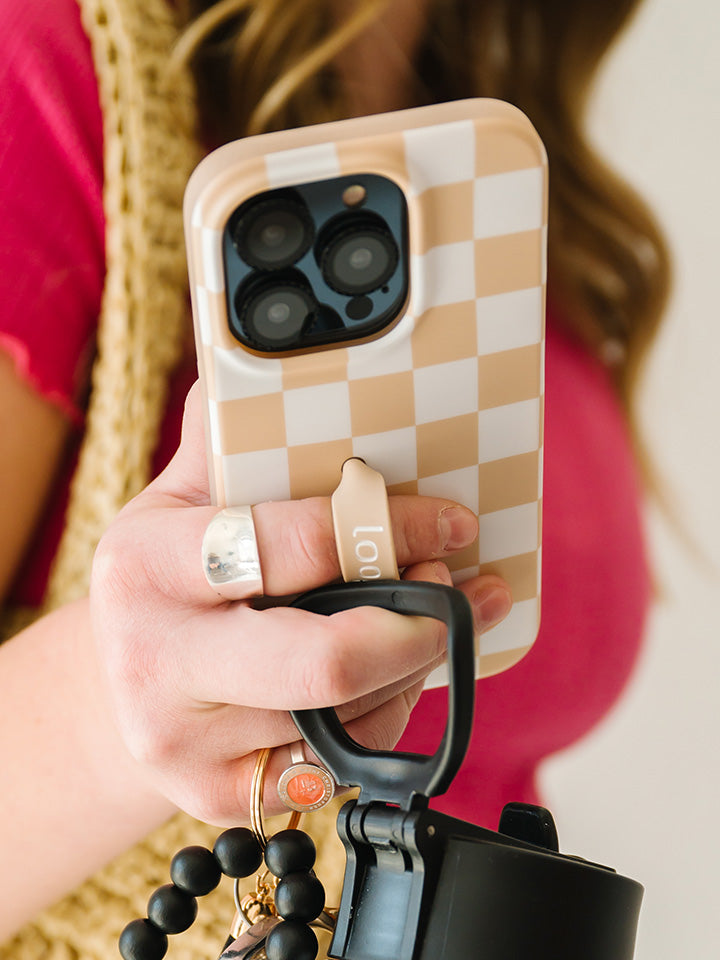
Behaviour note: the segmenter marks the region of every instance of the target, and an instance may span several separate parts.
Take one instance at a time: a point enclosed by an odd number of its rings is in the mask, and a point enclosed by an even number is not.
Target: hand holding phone
[[[188,399],[180,448],[166,470],[122,510],[101,540],[95,557],[90,598],[95,646],[104,681],[98,685],[98,708],[112,713],[126,747],[155,787],[176,805],[208,823],[231,824],[247,818],[250,785],[258,747],[275,746],[267,781],[272,786],[291,761],[285,745],[298,739],[287,710],[335,705],[351,736],[370,747],[390,749],[403,730],[426,677],[445,653],[444,637],[435,622],[366,608],[328,618],[280,605],[261,611],[244,602],[227,604],[207,582],[200,561],[200,547],[206,528],[218,509],[210,504],[199,390],[195,387]],[[329,499],[262,503],[253,511],[267,594],[278,596],[311,590],[340,577]],[[429,555],[445,556],[448,539],[457,547],[473,540],[477,526],[470,512],[441,499],[392,497],[390,514],[400,563],[408,580],[443,580],[443,564],[422,562]],[[269,788],[264,799],[268,814],[285,808]],[[484,581],[492,591],[493,577]],[[448,524],[441,530],[440,515]]]

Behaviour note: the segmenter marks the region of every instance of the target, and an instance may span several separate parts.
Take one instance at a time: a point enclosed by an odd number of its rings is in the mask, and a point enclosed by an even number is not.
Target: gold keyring
[[[272,752],[272,748],[263,748],[258,753],[252,777],[250,795],[250,825],[263,851],[267,844],[267,836],[265,832],[264,825],[263,793],[266,769]],[[297,829],[302,815],[296,811],[292,811],[288,822],[287,829]]]
[[[251,782],[250,797],[250,822],[251,828],[263,851],[267,845],[267,837],[264,827],[263,792],[266,769],[272,752],[272,748],[263,748],[258,752]],[[240,894],[240,880],[236,877],[233,887],[233,893],[236,911],[231,928],[231,933],[234,938],[238,936],[242,925],[253,926],[242,905]],[[296,829],[300,822],[302,814],[296,811],[292,811],[289,818],[287,829]],[[266,870],[258,874],[257,882],[261,884],[269,871]]]
[[[267,837],[264,830],[263,817],[263,804],[262,799],[265,773],[271,753],[271,748],[263,748],[258,753],[252,777],[250,795],[250,821],[251,827],[263,851],[267,844]]]

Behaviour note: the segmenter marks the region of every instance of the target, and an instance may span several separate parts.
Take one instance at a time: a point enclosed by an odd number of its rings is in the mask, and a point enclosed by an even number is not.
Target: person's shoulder
[[[90,57],[88,40],[82,25],[80,8],[77,0],[0,0],[0,70],[6,74],[20,70],[26,65],[41,60],[50,68],[58,62],[69,62],[84,66]]]
[[[0,152],[0,208],[3,217],[0,247],[0,346],[17,360],[16,368],[34,389],[46,397],[59,398],[67,410],[76,401],[79,383],[85,384],[85,352],[95,330],[104,278],[103,149],[102,117],[92,55],[76,0],[0,0],[0,128],[4,132]]]
[[[54,32],[61,25],[68,27],[79,25],[81,20],[80,6],[77,0],[25,0],[19,3],[15,0],[0,0],[0,23],[3,27],[0,38],[6,44],[25,36],[46,34]],[[58,35],[57,40],[62,42],[63,36]]]
[[[0,126],[15,143],[14,153],[0,160],[5,175],[9,166],[17,165],[21,153],[30,149],[59,152],[77,159],[81,153],[89,158],[94,170],[98,167],[101,150],[101,121],[97,82],[89,39],[83,27],[78,0],[0,0]]]

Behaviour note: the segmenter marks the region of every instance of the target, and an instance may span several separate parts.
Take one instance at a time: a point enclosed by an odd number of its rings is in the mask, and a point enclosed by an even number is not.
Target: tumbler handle
[[[474,675],[474,636],[472,612],[467,598],[458,590],[444,585],[417,581],[384,580],[359,582],[328,586],[306,593],[294,601],[293,606],[313,612],[326,615],[361,606],[374,606],[405,615],[428,616],[447,624],[448,690],[448,715],[444,734],[437,750],[433,755],[371,750],[363,747],[348,735],[332,707],[294,711],[290,714],[302,736],[340,785],[361,787],[360,803],[379,801],[396,804],[407,809],[426,806],[427,798],[446,792],[464,759],[472,731],[475,686]]]

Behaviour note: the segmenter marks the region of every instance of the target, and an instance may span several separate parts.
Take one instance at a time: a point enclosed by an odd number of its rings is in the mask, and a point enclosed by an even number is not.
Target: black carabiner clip
[[[291,715],[301,735],[341,785],[360,787],[359,803],[378,801],[395,804],[406,809],[426,808],[428,799],[447,790],[464,759],[471,736],[474,704],[474,637],[472,612],[468,600],[459,590],[439,584],[414,581],[383,580],[328,586],[307,593],[295,600],[293,605],[312,612],[328,615],[362,606],[377,606],[400,614],[430,617],[444,622],[447,627],[448,671],[448,716],[442,741],[434,755],[368,750],[347,735],[333,708],[293,711]]]

